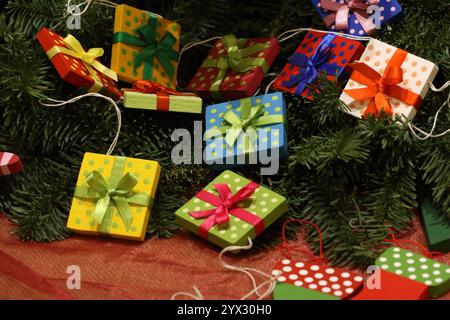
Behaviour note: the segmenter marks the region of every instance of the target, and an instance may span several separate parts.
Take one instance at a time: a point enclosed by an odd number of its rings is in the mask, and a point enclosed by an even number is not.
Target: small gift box
[[[398,18],[402,12],[402,8],[396,0],[343,0],[339,1],[333,0],[311,0],[317,11],[322,18],[326,26],[331,30],[341,31],[348,34],[361,36],[373,34],[383,24]],[[368,15],[373,14],[373,16]]]
[[[178,23],[167,20],[159,16],[147,11],[137,9],[127,5],[117,5],[115,13],[114,30],[111,63],[111,68],[116,71],[120,80],[131,84],[138,80],[150,80],[154,82],[160,83],[167,87],[172,88],[176,88],[176,82],[179,51],[180,27]]]
[[[437,207],[433,205],[430,199],[426,199],[421,207],[421,214],[423,227],[426,235],[428,246],[430,250],[438,251],[444,253],[450,252],[450,219],[442,212]]]
[[[402,115],[409,120],[414,117],[429,89],[429,82],[432,82],[438,71],[438,67],[431,62],[377,40],[372,39],[368,44],[359,62],[349,65],[353,70],[349,81],[339,99],[349,107],[348,113],[360,118],[369,115],[380,116],[382,109],[386,115],[393,116]]]
[[[16,155],[12,153],[8,152],[0,152],[0,176],[6,176],[17,173],[21,172],[23,169],[23,165],[20,158]]]
[[[202,113],[202,99],[195,94],[180,92],[157,83],[146,80],[140,80],[133,84],[133,89],[127,89],[123,90],[123,103],[126,108],[130,108],[152,110],[176,112],[195,113]]]
[[[206,140],[205,161],[213,169],[221,169],[249,163],[254,164],[260,162],[262,156],[267,156],[283,158],[287,156],[287,133],[285,128],[286,110],[283,95],[279,92],[208,106],[205,111],[206,130],[204,138]]]
[[[277,277],[277,281],[273,296],[275,300],[336,300],[345,299],[357,292],[362,286],[363,278],[356,273],[339,268],[329,267],[318,263],[295,261],[288,259],[284,259],[275,265],[272,274]]]
[[[176,220],[180,226],[221,247],[226,247],[232,245],[244,245],[248,243],[248,237],[253,239],[267,228],[287,210],[287,203],[286,198],[229,170],[222,173],[182,207],[176,211]]]
[[[326,34],[312,31],[307,33],[303,40],[293,55],[289,58],[288,63],[283,69],[276,79],[273,86],[280,90],[292,93],[296,95],[311,98],[310,90],[308,86],[315,84],[321,72],[327,73],[327,79],[334,80],[338,77],[342,77],[346,75],[345,71],[348,64],[359,58],[364,50],[364,46],[357,41],[348,39],[332,34]]]
[[[154,161],[90,153],[86,153],[82,162],[71,208],[69,214],[67,226],[69,230],[83,234],[105,235],[110,237],[144,241],[152,205],[158,183],[160,172],[160,165]]]
[[[414,281],[420,282],[428,287],[428,295],[431,297],[436,297],[446,293],[450,288],[450,266],[425,257],[411,251],[396,247],[391,247],[381,254],[376,260],[375,265],[388,272],[396,274]]]
[[[104,52],[102,48],[92,48],[85,51],[79,41],[70,34],[64,38],[46,28],[42,28],[37,35],[37,39],[45,51],[47,55],[63,80],[79,88],[85,88],[90,92],[97,92],[109,96],[115,100],[121,99],[121,93],[116,84],[117,77],[116,73],[100,63],[97,59],[102,56]]]
[[[227,99],[238,99],[252,96],[255,93],[268,70],[280,51],[280,47],[278,42],[275,38],[259,39],[238,39],[233,35],[228,35],[217,41],[210,51],[207,58],[200,67],[198,71],[186,89],[188,91],[194,91],[204,98]]]

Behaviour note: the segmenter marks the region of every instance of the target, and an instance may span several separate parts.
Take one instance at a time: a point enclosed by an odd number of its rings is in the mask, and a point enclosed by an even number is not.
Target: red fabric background
[[[245,275],[223,269],[218,259],[219,249],[196,236],[187,232],[181,232],[175,237],[165,240],[147,240],[141,244],[132,242],[75,235],[64,241],[49,243],[22,243],[13,233],[15,226],[0,214],[0,299],[136,299],[170,299],[173,293],[180,291],[187,291],[193,293],[193,285],[197,286],[206,299],[238,299],[251,290],[250,281]],[[228,263],[257,268],[269,273],[274,265],[282,257],[280,252],[276,248],[254,253],[242,252],[237,255],[230,255],[225,259]],[[78,265],[81,269],[81,290],[68,290],[66,286],[67,277],[66,270],[69,265]],[[408,238],[424,243],[423,233],[417,220],[414,224],[414,231]],[[436,260],[450,264],[450,253]],[[450,292],[440,298],[450,300]],[[303,245],[300,239],[295,245]]]

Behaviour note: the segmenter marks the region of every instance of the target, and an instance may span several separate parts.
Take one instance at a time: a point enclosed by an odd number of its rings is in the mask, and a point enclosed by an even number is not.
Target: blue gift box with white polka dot
[[[286,157],[288,153],[287,138],[287,134],[284,123],[279,123],[259,126],[257,130],[258,137],[253,149],[249,152],[245,152],[242,139],[238,139],[231,148],[225,141],[225,135],[219,136],[206,140],[205,153],[205,162],[209,165],[212,170],[220,170],[239,166],[245,164],[268,164],[266,158],[262,159],[262,157],[274,157],[278,154],[280,159]],[[240,117],[241,105],[241,99],[208,106],[205,111],[205,132],[216,127],[220,127],[229,125],[224,121],[223,116],[226,111],[232,109],[236,115]],[[282,115],[285,122],[286,116],[286,108],[284,99],[282,93],[278,92],[269,94],[252,97],[246,99],[251,99],[251,106],[261,105],[264,106],[264,115]]]
[[[378,0],[377,6],[379,7],[380,18],[380,24],[382,25],[388,22],[390,22],[402,16],[402,9],[398,1],[394,0]],[[354,13],[350,12],[348,23],[348,29],[342,32],[353,35],[364,36],[366,35],[366,33],[359,22]],[[327,10],[323,9],[321,4],[321,0],[311,0],[312,3],[321,17],[324,18],[334,12]],[[343,4],[350,2],[346,0],[331,0],[337,2]],[[329,29],[334,31],[335,27],[333,23]],[[369,16],[375,13],[371,12],[368,16]]]

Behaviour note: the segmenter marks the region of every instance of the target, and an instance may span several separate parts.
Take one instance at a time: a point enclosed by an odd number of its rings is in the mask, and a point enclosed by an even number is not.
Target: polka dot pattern
[[[223,164],[223,168],[228,163],[240,164],[247,163],[255,160],[250,157],[246,158],[242,155],[246,154],[243,147],[244,139],[243,133],[231,148],[226,142],[223,135],[206,141],[206,154],[205,158],[208,163],[212,164],[213,161],[217,167]],[[255,153],[263,151],[276,149],[281,158],[287,156],[287,142],[285,126],[282,123],[262,126],[257,130],[258,136],[257,141],[253,143]],[[236,100],[230,102],[222,103],[206,107],[205,112],[205,117],[206,131],[224,125],[223,114],[228,110],[232,109],[238,117],[240,113],[241,100]],[[282,93],[278,92],[265,95],[253,97],[251,98],[252,106],[263,105],[265,111],[270,115],[281,115],[286,117],[286,108]],[[262,199],[262,201],[273,201],[269,200]]]
[[[277,263],[272,271],[272,275],[280,275],[277,279],[278,282],[287,283],[297,286],[312,289],[344,299],[360,288],[362,286],[363,278],[355,273],[338,268],[333,268],[309,262],[299,262],[286,259],[278,263]]]
[[[347,65],[360,57],[364,49],[363,45],[357,41],[343,38],[338,36],[332,43],[328,63],[342,67],[339,72],[338,77],[342,74],[344,69]],[[305,55],[311,57],[319,46],[324,35],[322,33],[314,32],[308,32],[296,50],[296,53]],[[283,85],[284,82],[289,80],[291,76],[299,74],[302,70],[297,66],[292,65],[288,63],[283,69],[274,82],[274,88],[294,94],[296,86],[290,87]],[[310,97],[310,89],[307,88],[303,93],[302,96],[306,97]],[[333,75],[328,75],[328,79],[333,80],[337,78]]]
[[[277,219],[287,210],[286,203],[286,198],[262,186],[260,186],[249,200],[241,202],[245,205],[242,208],[248,212],[264,220],[264,227],[266,228]],[[248,244],[247,238],[251,237],[252,239],[256,237],[255,230],[250,223],[238,218],[231,214],[228,225],[222,228],[216,225],[209,230],[209,240],[214,243],[222,247],[234,244]],[[199,227],[204,221],[204,219],[192,219],[188,212],[203,210],[215,209],[215,207],[202,200],[197,202],[195,196],[179,209],[175,213],[178,223],[183,227],[197,234]],[[217,191],[213,185],[219,183],[227,183],[234,194],[238,188],[242,188],[251,181],[229,170],[223,172],[215,179],[208,184],[203,190],[207,191],[217,196]],[[277,202],[268,202],[264,205],[261,205],[261,199],[277,199]],[[269,197],[263,198],[262,195],[267,193]],[[286,270],[291,267],[286,265]]]
[[[225,99],[237,99],[251,96],[256,91],[264,77],[264,74],[259,66],[254,69],[244,73],[240,73],[230,70],[228,71],[227,75],[221,83],[220,87],[221,97]],[[201,66],[185,90],[189,91],[193,91],[204,97],[210,97],[210,87],[214,82],[219,72],[219,68],[212,68]],[[270,45],[260,53],[256,53],[250,56],[252,58],[264,58],[269,66],[273,63],[280,50],[279,44],[275,38],[261,38],[257,39],[238,39],[244,43],[242,47],[246,47],[260,43]],[[222,40],[218,40],[209,52],[207,59],[216,59],[222,57],[226,57],[227,54]]]
[[[110,183],[110,177],[114,176],[119,177],[126,173],[139,174],[138,182],[133,190],[137,192],[142,192],[154,198],[159,178],[160,166],[156,161],[152,161],[132,158],[126,158],[123,171],[117,171],[118,167],[114,165],[117,157],[91,153],[86,153],[81,164],[80,173],[77,182],[77,186],[87,186],[86,177],[94,170],[100,171],[104,178]],[[144,240],[150,214],[150,210],[146,207],[130,204],[130,208],[132,215],[132,223],[130,229],[126,230],[125,226],[120,216],[115,208],[111,206],[112,211],[112,215],[107,214],[105,218],[111,227],[109,231],[108,235],[112,237],[136,240]],[[87,201],[81,198],[73,198],[68,219],[68,228],[75,232],[100,235],[100,226],[96,221],[92,219],[92,212],[94,212],[96,203],[92,201]],[[143,180],[148,179],[147,185]]]
[[[408,54],[402,65],[403,75],[404,81],[398,86],[417,94],[424,98],[429,90],[428,82],[433,80],[437,73],[438,69],[436,65],[429,61],[408,53]],[[397,49],[392,46],[375,39],[372,39],[368,44],[360,60],[378,72],[382,74]],[[364,113],[370,101],[371,100],[361,101],[356,101],[345,93],[343,92],[339,99],[350,107],[350,113],[357,117],[361,117]],[[413,107],[406,104],[399,100],[388,97],[393,108],[394,115],[401,114],[411,120],[415,115],[417,110]],[[364,88],[365,86],[355,81],[351,77],[344,90]]]
[[[450,266],[422,256],[416,253],[398,247],[394,247],[386,250],[383,254],[379,256],[375,263],[377,266],[381,266],[385,270],[425,284],[430,287],[430,290],[438,290],[442,286],[450,287]]]
[[[52,63],[55,67],[60,75],[63,76],[63,80],[79,88],[85,88],[89,91],[94,84],[95,80],[82,61],[70,56],[62,54],[57,54],[51,59]],[[55,46],[66,48],[66,46],[63,42],[64,38],[53,32],[45,28],[38,33],[37,38],[45,51],[49,50]],[[94,72],[102,88],[101,88],[100,93],[107,95],[117,101],[122,95],[114,80],[93,69]]]
[[[122,43],[114,43],[112,47],[111,68],[117,72],[119,79],[128,83],[133,83],[137,80],[143,79],[143,75],[144,65],[140,66],[137,70],[134,70],[133,61],[140,48]],[[150,12],[137,9],[127,5],[118,5],[116,9],[114,28],[114,32],[124,32],[129,34],[136,35],[136,29],[148,21],[149,17],[156,16]],[[166,72],[162,67],[157,59],[152,59],[153,70],[151,79],[147,79],[162,84],[170,88],[175,88],[176,82],[176,73],[178,62],[173,60],[171,63],[175,70],[173,77],[169,77]],[[178,23],[165,19],[157,17],[158,21],[155,36],[158,42],[167,32],[172,34],[177,39],[172,47],[175,51],[179,51],[180,27]]]
[[[379,0],[377,4],[380,9],[380,20],[382,25],[387,22],[391,21],[397,17],[402,11],[400,4],[395,0]],[[356,17],[353,13],[351,13],[348,22],[348,29],[342,32],[353,35],[358,35],[362,36],[366,34],[360,23]],[[324,18],[330,14],[331,12],[321,7],[320,2],[322,0],[311,0],[317,11],[322,18]],[[329,30],[335,30],[335,25],[333,24],[329,26]],[[347,1],[341,0],[332,0],[340,3],[344,3]]]

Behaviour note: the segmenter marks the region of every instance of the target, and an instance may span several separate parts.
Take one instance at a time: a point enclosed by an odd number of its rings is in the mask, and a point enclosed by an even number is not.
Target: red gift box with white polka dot
[[[84,65],[80,60],[62,53],[58,53],[50,60],[63,80],[79,88],[85,88],[88,90],[95,84],[95,80]],[[66,47],[63,41],[63,37],[62,37],[46,28],[42,28],[37,35],[37,39],[45,51],[46,52],[55,46]],[[102,84],[102,89],[98,92],[108,96],[118,101],[122,96],[121,92],[118,88],[116,82],[112,79],[94,69],[94,71]]]
[[[219,94],[222,99],[236,100],[252,96],[256,92],[264,78],[265,73],[261,67],[258,66],[251,70],[243,73],[236,72],[230,69],[221,83],[219,89]],[[210,88],[219,72],[219,68],[200,66],[196,74],[189,84],[186,88],[187,91],[195,92],[206,100],[211,98]],[[250,58],[261,58],[265,59],[267,65],[271,66],[280,51],[280,46],[278,42],[275,38],[253,38],[247,40],[243,48],[259,43],[268,44],[267,48],[258,53],[251,55]],[[223,40],[218,40],[208,54],[207,59],[216,59],[220,57],[226,57],[226,50],[224,46]]]
[[[339,36],[336,36],[332,43],[329,58],[325,63],[334,64],[342,68],[338,75],[339,78],[343,78],[351,72],[347,67],[349,64],[360,58],[365,48],[359,41],[347,39]],[[307,33],[295,52],[301,54],[311,58],[320,44],[325,34],[318,32],[311,31]],[[274,82],[273,87],[279,90],[291,93],[294,93],[297,86],[288,87],[282,84],[289,80],[292,75],[296,75],[300,72],[300,67],[288,63],[282,70]],[[312,100],[312,98],[309,87],[303,91],[302,96]],[[332,80],[336,80],[335,75],[327,75],[327,79]]]
[[[333,295],[341,299],[345,299],[357,292],[362,287],[363,278],[356,273],[339,268],[334,268],[309,262],[302,262],[285,259],[276,264],[272,272],[273,276],[279,276],[276,278],[277,282],[290,284],[299,287],[307,288],[313,290],[319,291],[323,293]]]

